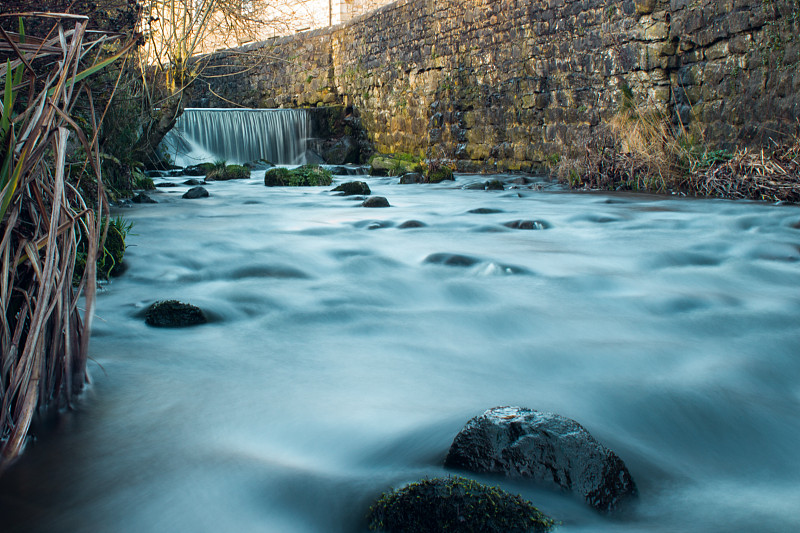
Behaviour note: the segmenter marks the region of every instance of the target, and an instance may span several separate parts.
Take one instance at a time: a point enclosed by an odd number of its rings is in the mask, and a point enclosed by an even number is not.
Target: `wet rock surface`
[[[190,189],[181,197],[187,199],[197,199],[202,198],[209,197],[208,191],[203,187],[198,186]]]
[[[578,422],[562,416],[519,407],[495,407],[470,420],[456,437],[445,460],[445,467],[484,473],[503,474],[507,476],[528,478],[578,494],[592,507],[601,512],[614,511],[627,499],[637,495],[637,489],[630,473],[624,463],[616,454],[599,443]]]
[[[333,189],[334,192],[340,192],[343,196],[356,195],[363,195],[367,196],[371,194],[371,191],[368,185],[362,181],[354,181],[341,184]]]
[[[547,229],[550,227],[548,223],[543,221],[535,220],[517,220],[504,223],[503,225],[511,229],[528,230],[540,230]]]
[[[363,207],[372,208],[380,208],[391,207],[388,201],[385,197],[379,196],[372,196],[374,197],[367,198],[362,204]]]

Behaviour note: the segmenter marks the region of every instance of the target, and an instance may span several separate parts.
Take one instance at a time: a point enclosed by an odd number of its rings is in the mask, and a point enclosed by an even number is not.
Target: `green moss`
[[[277,168],[271,169],[265,173],[265,186],[326,186],[332,184],[332,176],[330,172],[318,165],[304,165],[295,169]]]
[[[122,262],[126,247],[125,240],[132,227],[132,223],[126,222],[121,216],[110,220],[105,218],[104,225],[108,226],[104,247],[97,260],[97,279],[108,279],[121,273],[123,269]],[[83,275],[86,265],[88,248],[85,235],[83,235],[78,247],[73,275],[73,284],[78,284]]]
[[[371,531],[430,533],[448,532],[453,533],[537,533],[549,531],[555,522],[543,514],[529,502],[517,495],[461,477],[449,477],[426,480],[411,484],[401,489],[385,493],[371,508],[368,517]]]
[[[426,176],[427,180],[431,183],[438,183],[442,181],[449,180],[454,180],[453,171],[449,167],[443,166],[437,166],[436,168],[430,167]]]
[[[234,179],[249,179],[250,175],[250,169],[241,165],[225,165],[224,163],[220,165],[215,163],[213,167],[206,173],[206,178],[210,180],[222,181]]]

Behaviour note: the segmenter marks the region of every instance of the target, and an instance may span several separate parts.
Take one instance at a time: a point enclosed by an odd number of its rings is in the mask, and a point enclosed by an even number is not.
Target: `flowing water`
[[[175,126],[164,138],[161,148],[177,166],[183,167],[219,159],[224,160],[229,164],[239,164],[264,159],[275,164],[301,164],[305,162],[306,152],[306,142],[310,133],[309,117],[305,110],[291,109],[204,109],[188,108],[179,118]]]
[[[448,472],[441,466],[452,439],[467,420],[496,405],[519,405],[573,417],[628,464],[641,492],[638,504],[621,517],[601,517],[575,498],[520,481],[470,475],[524,496],[562,523],[561,532],[788,532],[800,529],[800,290],[800,208],[756,203],[564,192],[555,188],[488,191],[460,188],[483,177],[460,175],[455,183],[398,186],[393,178],[366,178],[374,193],[388,197],[392,208],[368,209],[325,188],[266,188],[260,179],[213,183],[207,200],[182,200],[183,187],[160,190],[157,205],[137,205],[118,212],[135,223],[126,258],[127,273],[105,286],[99,296],[92,347],[92,385],[74,413],[63,416],[0,481],[0,517],[4,532],[255,533],[365,532],[368,506],[387,488]],[[171,298],[192,302],[208,311],[211,323],[188,329],[155,329],[144,325],[143,312],[154,300]],[[539,220],[549,228],[518,231],[502,225],[515,220]],[[421,228],[400,228],[408,219],[424,222]],[[473,259],[446,262],[453,253]]]

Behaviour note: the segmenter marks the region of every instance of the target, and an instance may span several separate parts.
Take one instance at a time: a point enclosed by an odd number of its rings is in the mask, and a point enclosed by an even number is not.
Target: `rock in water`
[[[198,186],[190,189],[181,197],[187,199],[195,199],[209,197],[208,191],[202,187]]]
[[[541,533],[551,529],[554,522],[525,500],[495,487],[490,487],[462,477],[427,479],[384,494],[372,507],[368,516],[370,529],[374,531],[429,533],[449,532],[454,533]]]
[[[377,196],[373,196],[366,199],[362,204],[363,207],[374,208],[378,208],[391,207],[388,201],[385,197]]]
[[[363,195],[367,196],[371,194],[371,191],[369,187],[366,182],[360,181],[354,181],[350,182],[347,182],[340,185],[333,189],[333,191],[338,192],[342,192],[344,196],[353,195]]]
[[[409,184],[424,183],[425,179],[420,173],[414,172],[410,172],[408,173],[404,174],[400,177],[399,184]]]
[[[517,407],[496,407],[469,421],[453,442],[445,461],[447,467],[487,473],[498,473],[513,477],[528,477],[544,483],[552,483],[564,489],[581,495],[589,505],[600,511],[607,512],[617,509],[623,499],[637,495],[636,486],[623,461],[612,451],[601,445],[578,422],[558,415]]]
[[[201,309],[193,305],[184,303],[175,300],[157,301],[147,310],[145,320],[148,325],[156,327],[170,327],[174,328],[191,326],[206,323],[206,318]]]
[[[134,203],[140,204],[147,203],[157,203],[157,202],[147,195],[143,193],[139,193],[130,200]]]

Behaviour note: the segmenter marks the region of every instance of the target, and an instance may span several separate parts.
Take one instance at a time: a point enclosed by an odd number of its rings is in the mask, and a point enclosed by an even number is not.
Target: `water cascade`
[[[264,159],[276,164],[305,164],[306,142],[309,135],[309,120],[306,111],[293,109],[201,109],[191,108],[185,110],[173,129],[167,135],[161,145],[163,151],[168,154],[176,165],[185,166],[218,160],[239,164]]]

